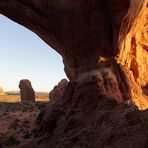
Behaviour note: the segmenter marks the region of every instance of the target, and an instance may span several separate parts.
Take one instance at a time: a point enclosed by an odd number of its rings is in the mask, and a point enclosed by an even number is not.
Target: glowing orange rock
[[[148,108],[148,31],[148,19],[147,21],[148,14],[148,10],[147,5],[148,1],[146,0],[131,0],[130,4],[130,8],[127,14],[124,18],[121,29],[120,30],[119,41],[119,45],[120,51],[118,59],[117,57],[118,62],[122,64],[122,65],[126,70],[130,81],[131,89],[132,102],[137,105],[140,109],[144,109]]]

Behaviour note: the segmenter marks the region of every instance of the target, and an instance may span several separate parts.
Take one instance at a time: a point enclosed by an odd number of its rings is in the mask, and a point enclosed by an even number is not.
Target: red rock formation
[[[141,118],[147,119],[146,112],[134,111],[136,110],[133,106],[128,110],[125,104],[116,105],[130,99],[141,109],[148,108],[147,97],[147,87],[148,81],[147,62],[147,35],[146,31],[147,25],[147,4],[148,0],[93,0],[89,1],[83,0],[54,0],[50,1],[44,0],[28,0],[24,1],[16,0],[14,1],[0,0],[0,12],[15,21],[23,25],[33,31],[58,52],[62,55],[65,67],[65,71],[70,81],[63,98],[54,104],[50,104],[48,108],[40,115],[39,128],[36,138],[39,147],[49,147],[53,148],[58,147],[96,147],[140,147],[144,148],[147,144],[147,125],[142,123]]]
[[[24,79],[20,81],[19,86],[20,90],[21,100],[23,102],[34,102],[35,100],[35,93],[33,89],[30,81],[26,79]]]
[[[147,29],[148,31],[148,19],[147,21],[148,13],[148,1],[146,0],[131,0],[130,4],[130,8],[127,14],[124,18],[121,29],[120,30],[119,45],[120,51],[118,59],[117,57],[118,62],[122,65],[123,69],[126,69],[126,73],[129,79],[131,90],[131,94],[132,102],[137,105],[140,109],[144,109],[148,108],[148,94],[147,96],[148,89],[147,85],[148,85],[148,37]]]
[[[117,147],[126,148],[124,147],[133,148],[143,148],[147,147],[148,143],[147,139],[148,125],[144,123],[148,122],[148,111],[140,111],[133,107],[135,106],[128,106],[124,103],[119,105],[113,100],[101,94],[101,91],[96,90],[96,81],[89,84],[78,87],[76,83],[69,83],[67,91],[64,98],[65,100],[56,104],[52,105],[52,103],[42,114],[42,118],[40,118],[39,127],[34,139],[34,147],[47,148],[50,146],[52,148],[63,148],[67,147],[74,148],[104,148],[108,147],[112,148]],[[92,92],[97,92],[93,94]],[[77,86],[79,89],[78,91]]]
[[[56,103],[54,102],[61,100],[65,91],[68,84],[68,80],[67,79],[63,79],[58,83],[59,84],[55,86],[52,91],[50,91],[49,95],[49,99],[52,103]]]
[[[129,7],[129,0],[115,0],[111,1],[105,0],[97,0],[87,1],[83,0],[77,1],[59,0],[50,2],[46,0],[38,0],[38,2],[31,0],[22,1],[18,0],[14,1],[6,1],[2,0],[0,4],[0,13],[4,14],[13,20],[25,26],[37,34],[46,42],[62,55],[66,73],[68,78],[72,81],[82,81],[79,79],[83,76],[88,76],[95,71],[99,71],[100,64],[99,62],[102,56],[108,59],[117,55],[119,51],[117,44],[118,40],[119,31],[123,18],[127,11]],[[119,98],[114,98],[121,101],[128,99],[121,93],[125,91],[127,86],[124,86],[125,83],[121,85],[116,83],[118,83],[116,76],[113,76],[113,80],[109,85],[112,83],[116,84],[117,92],[114,96],[119,96]],[[113,68],[109,71],[115,71],[114,69],[119,69],[115,66],[116,67],[108,66]],[[118,91],[120,93],[117,95]],[[128,94],[130,92],[125,92]],[[84,79],[87,81],[87,78]],[[115,73],[111,73],[114,75]]]
[[[108,1],[100,0],[94,0],[86,2],[85,0],[74,1],[64,0],[53,1],[41,0],[35,1],[31,0],[21,1],[20,0],[10,1],[1,0],[0,5],[0,13],[4,14],[13,20],[25,26],[36,33],[46,42],[62,55],[65,67],[65,71],[70,80],[77,79],[78,75],[98,68],[98,61],[100,56],[111,57],[118,54],[117,44],[119,31],[122,19],[129,7],[129,0],[113,0],[112,2]]]

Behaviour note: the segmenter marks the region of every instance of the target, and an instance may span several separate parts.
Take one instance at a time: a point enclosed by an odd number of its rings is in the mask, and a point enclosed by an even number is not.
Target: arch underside
[[[125,100],[130,98],[132,83],[136,84],[136,90],[140,89],[140,94],[147,91],[148,72],[143,70],[140,67],[142,63],[145,68],[146,66],[147,60],[145,55],[143,62],[141,63],[138,55],[130,49],[140,49],[141,54],[147,55],[147,49],[146,36],[144,32],[145,28],[141,27],[145,24],[146,16],[145,12],[147,0],[123,0],[98,0],[87,1],[83,0],[76,1],[62,0],[54,0],[50,1],[46,0],[28,0],[24,1],[18,0],[0,0],[0,13],[8,17],[14,21],[26,27],[37,34],[39,36],[49,45],[53,47],[63,58],[63,62],[65,66],[65,71],[68,78],[72,81],[93,81],[88,77],[94,76],[101,80],[101,85],[107,85],[113,88],[113,83],[116,87],[111,91],[107,86],[105,88],[106,94],[119,99],[116,100]],[[133,33],[138,27],[133,25],[134,19],[140,23],[141,19],[137,20],[137,17],[142,13],[143,20],[140,24],[141,28],[141,37],[139,34],[140,45],[139,41],[135,40],[133,36],[137,36],[137,34]],[[127,39],[131,28],[131,42]],[[108,79],[113,80],[108,84]],[[107,76],[107,80],[103,80],[105,79],[105,73]],[[115,90],[119,90],[117,94],[115,94]],[[138,46],[134,46],[135,42],[137,44],[138,41]],[[128,51],[130,57],[126,56]],[[99,74],[95,72],[99,70]],[[126,13],[128,16],[124,17]],[[142,86],[144,91],[141,90]],[[120,42],[118,43],[118,38]],[[134,80],[131,78],[134,77]]]
[[[50,104],[40,113],[37,120],[38,128],[33,140],[22,147],[47,148],[50,146],[52,148],[58,147],[62,148],[69,147],[75,148],[98,147],[130,147],[128,148],[139,147],[144,148],[148,145],[147,140],[147,111],[138,111],[137,108],[143,110],[148,108],[148,58],[148,47],[147,34],[148,26],[147,19],[148,13],[147,8],[148,0],[73,0],[0,0],[0,13],[30,29],[43,39],[48,45],[52,46],[55,50],[61,54],[65,67],[65,72],[70,80],[63,95],[60,100]]]

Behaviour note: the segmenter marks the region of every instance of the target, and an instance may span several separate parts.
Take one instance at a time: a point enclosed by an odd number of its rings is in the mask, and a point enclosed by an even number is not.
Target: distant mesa
[[[0,94],[3,94],[4,92],[2,87],[0,87]]]
[[[21,102],[35,102],[35,92],[33,88],[32,89],[32,85],[30,81],[31,80],[26,79],[22,79],[21,81],[20,79],[19,85],[21,98]]]
[[[55,103],[57,101],[62,99],[63,95],[68,84],[68,80],[67,79],[63,79],[58,83],[59,84],[55,86],[51,92],[50,90],[49,96],[49,100],[52,102],[50,103]]]

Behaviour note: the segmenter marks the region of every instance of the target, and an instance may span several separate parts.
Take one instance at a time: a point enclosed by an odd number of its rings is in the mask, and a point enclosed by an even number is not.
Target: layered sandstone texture
[[[131,94],[132,102],[137,105],[140,109],[144,109],[148,108],[148,2],[147,0],[141,1],[143,0],[131,0],[130,3],[130,8],[123,20],[122,26],[120,30],[119,42],[119,46],[120,52],[118,59],[117,57],[118,62],[122,65],[123,69],[125,69],[126,73],[128,76],[130,84],[131,90]]]
[[[65,91],[68,84],[68,80],[67,79],[63,79],[55,86],[54,86],[53,90],[51,90],[49,94],[49,98],[50,102],[55,103],[57,101],[61,100],[63,97],[63,95]]]
[[[23,102],[34,102],[35,100],[35,91],[33,89],[30,81],[26,79],[24,79],[20,81],[19,86],[20,90],[21,100]]]

